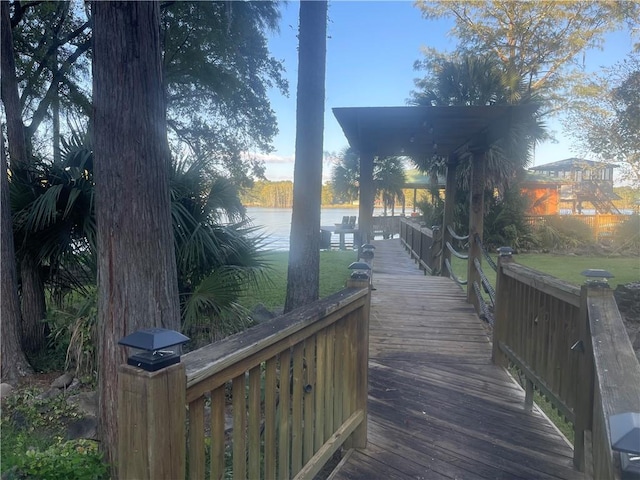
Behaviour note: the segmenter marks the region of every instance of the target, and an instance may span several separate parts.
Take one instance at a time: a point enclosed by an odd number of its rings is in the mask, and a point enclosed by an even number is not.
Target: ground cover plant
[[[42,396],[37,388],[30,387],[23,389],[4,400],[0,420],[0,434],[2,447],[0,455],[0,468],[3,480],[33,478],[53,480],[99,480],[108,478],[108,466],[104,463],[96,441],[83,439],[66,440],[66,423],[79,417],[79,411],[73,406],[68,404],[64,395],[48,398]]]

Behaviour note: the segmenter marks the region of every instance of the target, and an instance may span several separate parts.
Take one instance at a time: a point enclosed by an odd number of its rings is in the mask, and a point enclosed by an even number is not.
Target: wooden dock
[[[584,476],[572,467],[572,447],[537,408],[530,412],[524,409],[524,392],[503,369],[491,363],[491,346],[487,330],[466,301],[463,291],[448,278],[424,276],[401,246],[399,239],[376,242],[370,329],[368,447],[364,450],[351,450],[330,478],[337,479],[580,479]]]

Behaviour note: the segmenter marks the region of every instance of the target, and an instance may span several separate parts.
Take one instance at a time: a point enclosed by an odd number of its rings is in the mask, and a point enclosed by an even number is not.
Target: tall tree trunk
[[[319,260],[324,116],[326,47],[327,1],[302,0],[300,6],[299,47],[296,125],[296,145],[294,177],[293,205],[285,312],[314,301],[319,298]]]
[[[46,297],[44,280],[40,270],[41,265],[32,251],[24,250],[18,257],[19,267],[20,293],[19,297],[22,315],[21,337],[24,351],[30,354],[36,353],[46,348],[47,339],[50,329],[46,319]]]
[[[116,343],[123,337],[142,328],[159,327],[179,330],[180,326],[176,265],[171,221],[168,176],[170,160],[167,138],[166,115],[162,86],[159,28],[159,4],[155,2],[112,2],[94,1],[92,7],[94,24],[93,35],[94,45],[93,68],[94,138],[98,264],[98,354],[100,435],[107,462],[116,463],[117,417],[117,369],[126,359],[125,349]]]
[[[1,44],[0,48],[1,86],[1,96],[7,119],[7,134],[10,163],[13,169],[28,162],[24,126],[22,119],[15,64],[13,40],[9,10],[9,2],[3,1],[0,3],[1,17],[0,34]]]
[[[0,142],[0,150],[2,170],[0,172],[0,261],[0,296],[2,300],[0,304],[1,338],[1,376],[2,382],[13,383],[33,372],[22,350],[20,335],[20,323],[21,317],[18,296],[16,268],[12,227],[11,211],[9,201],[9,187],[7,175],[7,162],[4,147],[4,142]]]
[[[20,293],[22,312],[22,344],[26,352],[31,353],[35,353],[46,347],[46,339],[50,329],[45,321],[46,313],[46,305],[44,283],[40,273],[38,263],[31,254],[27,253],[21,258],[20,265],[20,276],[21,284]]]
[[[2,253],[0,258],[2,277],[1,317],[2,325],[2,378],[14,379],[29,372],[30,368],[23,353],[20,338],[21,317],[17,292],[16,268],[8,187],[7,166],[4,149],[4,142],[2,142],[2,168],[0,172],[2,179]],[[15,69],[14,50],[8,2],[2,1],[0,5],[0,67],[1,71],[0,92],[7,120],[7,133],[10,161],[13,167],[24,165],[27,161],[26,144],[20,106]]]

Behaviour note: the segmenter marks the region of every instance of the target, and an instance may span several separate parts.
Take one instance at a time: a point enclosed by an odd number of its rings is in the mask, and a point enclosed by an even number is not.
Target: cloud
[[[281,155],[270,153],[271,154],[257,153],[251,153],[245,152],[242,154],[242,158],[248,159],[248,158],[260,160],[264,161],[267,164],[282,164],[289,165],[294,163],[294,155]]]

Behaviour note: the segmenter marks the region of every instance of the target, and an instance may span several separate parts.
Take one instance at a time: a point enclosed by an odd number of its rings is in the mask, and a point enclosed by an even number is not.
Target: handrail
[[[214,472],[213,478],[219,478],[226,466],[219,461],[231,452],[234,478],[288,478],[302,473],[302,477],[312,479],[336,450],[348,440],[350,446],[363,446],[366,442],[366,386],[369,288],[366,282],[358,288],[350,288],[234,336],[185,355],[190,433],[189,452],[189,474],[191,478],[204,478],[207,467]],[[225,442],[224,421],[215,426],[217,435],[211,434],[211,459],[205,463],[205,428],[202,419],[206,397],[212,399],[211,412],[219,419],[224,416],[230,384],[232,397],[233,429],[230,441]]]
[[[431,229],[420,225],[407,218],[401,218],[400,231],[400,236],[402,244],[409,252],[412,258],[416,260],[420,268],[424,270],[425,274],[436,275],[440,274],[440,267],[442,255],[442,237],[440,229],[435,227]]]
[[[580,288],[538,271],[514,263],[510,256],[499,257],[496,290],[495,322],[493,330],[493,358],[495,363],[505,366],[512,364],[526,379],[525,405],[530,408],[533,402],[533,391],[537,389],[574,425],[574,464],[582,470],[592,472],[594,478],[621,478],[620,465],[616,458],[618,454],[612,450],[609,428],[609,418],[614,414],[640,411],[640,368],[625,330],[611,289],[595,284],[588,284]]]
[[[119,381],[125,388],[119,388],[119,420],[122,430],[119,440],[119,473],[121,478],[224,478],[229,475],[233,478],[312,479],[340,447],[365,448],[367,439],[368,340],[369,335],[370,281],[349,279],[347,288],[323,299],[182,356],[181,362],[153,373],[127,366],[121,367]],[[188,430],[185,455],[185,424]]]

